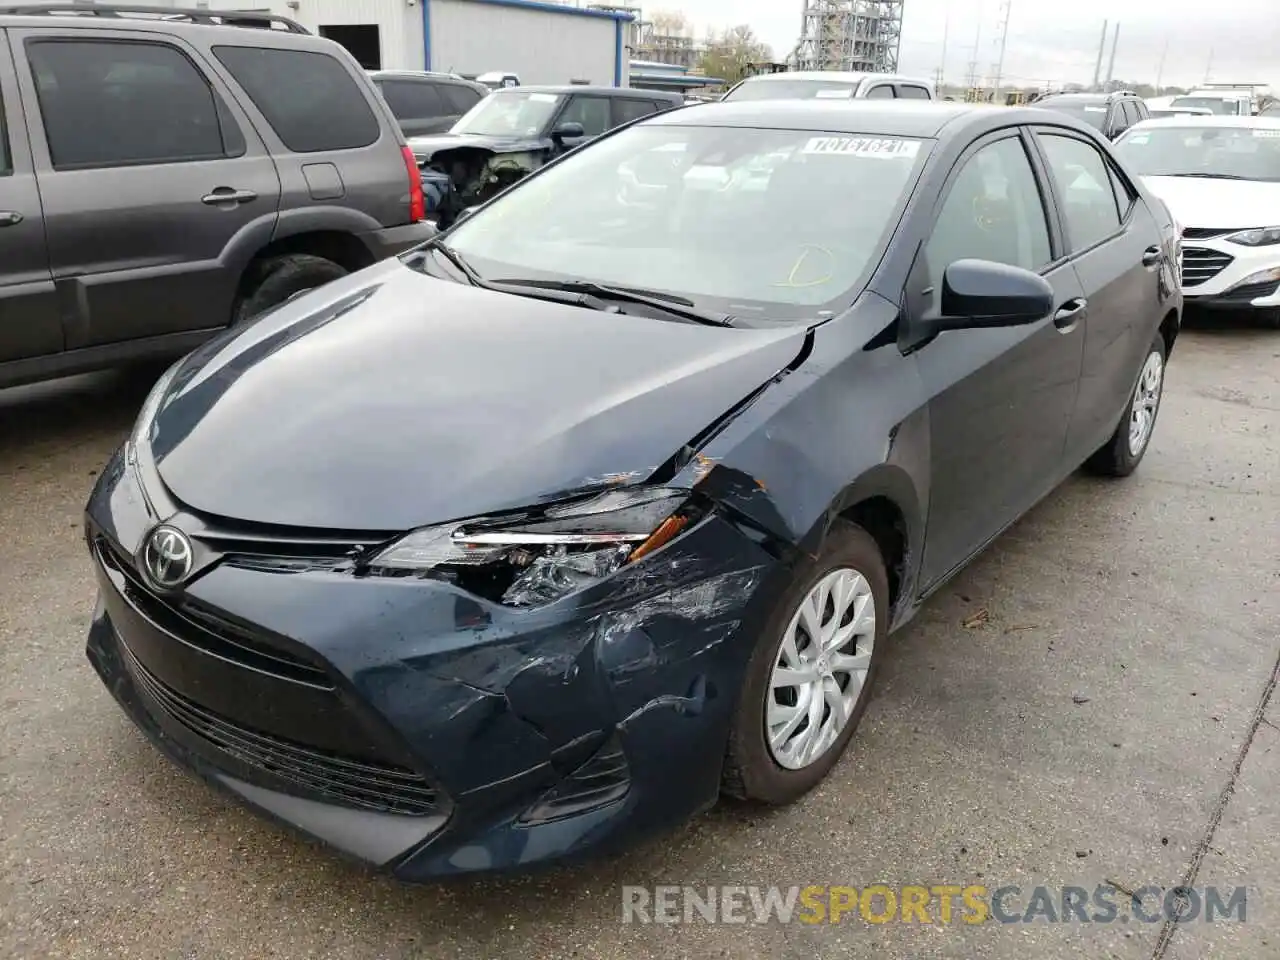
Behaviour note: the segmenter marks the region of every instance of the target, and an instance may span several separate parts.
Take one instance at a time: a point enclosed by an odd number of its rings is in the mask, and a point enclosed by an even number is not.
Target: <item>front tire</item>
[[[1162,336],[1157,333],[1149,349],[1127,405],[1126,410],[1110,440],[1090,457],[1085,466],[1094,473],[1119,478],[1131,475],[1145,455],[1154,429],[1163,393],[1166,353],[1166,346]]]
[[[750,659],[727,750],[722,788],[730,796],[778,805],[796,801],[823,780],[839,760],[854,733],[868,702],[889,620],[888,579],[881,553],[874,539],[860,527],[837,520],[817,557],[804,559],[765,622]]]

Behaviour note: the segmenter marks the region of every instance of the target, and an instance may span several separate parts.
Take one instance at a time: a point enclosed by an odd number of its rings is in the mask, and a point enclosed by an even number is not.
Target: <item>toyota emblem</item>
[[[193,550],[191,541],[183,532],[172,526],[160,525],[152,530],[148,537],[143,551],[142,564],[149,579],[156,585],[163,588],[172,588],[182,583],[190,575],[193,565]]]

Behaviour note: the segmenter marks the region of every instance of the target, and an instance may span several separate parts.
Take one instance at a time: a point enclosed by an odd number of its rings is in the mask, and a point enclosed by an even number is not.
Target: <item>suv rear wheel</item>
[[[233,311],[232,324],[238,325],[249,321],[270,309],[297,295],[347,275],[348,271],[338,264],[325,258],[309,254],[287,254],[264,259],[253,265],[246,279],[246,291],[238,301]]]

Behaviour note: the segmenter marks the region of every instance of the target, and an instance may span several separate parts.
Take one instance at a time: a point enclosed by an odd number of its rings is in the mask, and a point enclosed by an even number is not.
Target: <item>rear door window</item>
[[[658,105],[652,101],[620,98],[613,101],[613,121],[615,126],[623,124],[655,113],[658,109]]]
[[[459,84],[444,84],[437,88],[447,107],[446,113],[459,115],[464,114],[477,104],[484,96],[481,92]]]
[[[574,122],[581,124],[587,137],[592,137],[602,134],[611,128],[611,113],[609,99],[597,96],[575,95],[558,120],[559,123]]]
[[[1098,243],[1119,230],[1120,221],[1115,184],[1109,167],[1101,154],[1091,145],[1076,138],[1040,132],[1037,136],[1044,151],[1060,197],[1073,251],[1079,251]]]
[[[393,114],[398,120],[431,119],[445,115],[447,111],[436,86],[428,82],[408,80],[394,80],[388,79],[380,82],[380,89]]]
[[[909,84],[899,84],[898,94],[900,98],[911,99],[922,99],[926,100],[931,99],[929,91],[925,88],[917,85]]]
[[[240,131],[202,73],[183,53],[169,44],[131,41],[29,40],[26,47],[52,163],[56,170],[205,160],[237,155],[245,149]]]
[[[4,103],[0,99],[0,176],[11,174],[12,169],[5,116]]]
[[[353,149],[368,146],[377,141],[381,132],[380,125],[363,92],[344,65],[329,54],[273,48],[219,45],[213,48],[214,54],[250,97],[282,142],[289,150],[301,153]]]

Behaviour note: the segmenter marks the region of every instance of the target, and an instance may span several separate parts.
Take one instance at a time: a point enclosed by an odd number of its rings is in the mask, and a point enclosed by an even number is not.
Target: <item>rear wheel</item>
[[[1163,337],[1157,333],[1145,358],[1126,410],[1110,440],[1090,457],[1085,466],[1093,472],[1108,476],[1123,477],[1130,475],[1141,461],[1148,447],[1155,425],[1163,393],[1166,349]]]
[[[276,306],[295,296],[347,275],[347,270],[329,259],[309,254],[286,254],[264,259],[253,265],[247,278],[246,292],[237,303],[233,311],[232,323],[236,325],[247,322]]]
[[[750,660],[727,751],[723,781],[725,794],[778,805],[797,800],[824,779],[843,754],[866,708],[876,668],[876,655],[886,635],[888,622],[888,583],[883,561],[875,541],[860,527],[841,521],[830,531],[818,556],[801,561],[791,583],[768,616]]]

